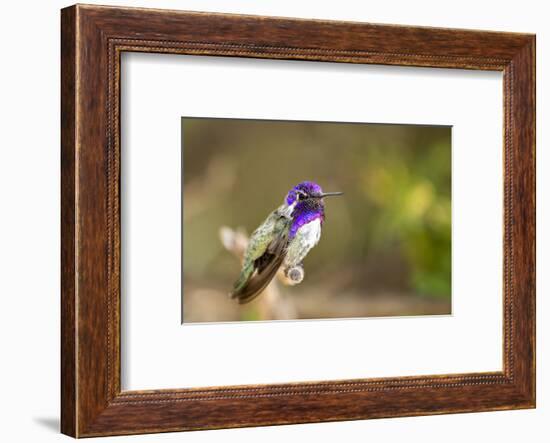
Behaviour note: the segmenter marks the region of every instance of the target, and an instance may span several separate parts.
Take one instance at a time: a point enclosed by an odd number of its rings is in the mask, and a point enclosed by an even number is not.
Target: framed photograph
[[[61,425],[63,434],[82,437],[529,408],[535,407],[535,36],[525,34],[80,5],[62,9],[61,77],[62,360]]]

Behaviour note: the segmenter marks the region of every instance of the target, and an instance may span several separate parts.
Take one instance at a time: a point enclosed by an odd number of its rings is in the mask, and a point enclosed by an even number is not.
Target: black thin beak
[[[343,195],[343,192],[326,192],[328,193],[323,193],[318,197],[321,198],[322,198],[330,196],[336,196]]]

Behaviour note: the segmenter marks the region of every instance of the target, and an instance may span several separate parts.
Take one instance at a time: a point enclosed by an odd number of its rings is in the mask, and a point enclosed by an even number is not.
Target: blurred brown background
[[[451,310],[451,127],[436,126],[362,124],[182,118],[183,174],[183,318],[184,322],[420,315],[431,314],[449,314]],[[247,237],[284,198],[291,187],[304,180],[316,181],[327,191],[344,191],[345,196],[326,199],[326,217],[320,242],[304,260],[306,274],[303,283],[293,287],[286,287],[275,281],[264,294],[248,305],[240,306],[227,296],[240,270],[238,251]]]

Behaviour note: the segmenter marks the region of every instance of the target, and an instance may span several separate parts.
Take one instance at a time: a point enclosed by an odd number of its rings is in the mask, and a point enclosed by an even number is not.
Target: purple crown
[[[298,194],[301,192],[308,195],[322,194],[322,189],[319,185],[314,182],[309,181],[305,181],[300,183],[290,190],[286,198],[286,202],[288,205],[292,205],[296,199]]]

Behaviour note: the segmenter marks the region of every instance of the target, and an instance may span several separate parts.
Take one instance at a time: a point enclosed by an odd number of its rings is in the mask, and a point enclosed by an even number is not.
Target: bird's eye
[[[303,200],[307,197],[306,196],[305,193],[304,193],[300,191],[298,192],[297,193],[297,199],[298,201]]]

